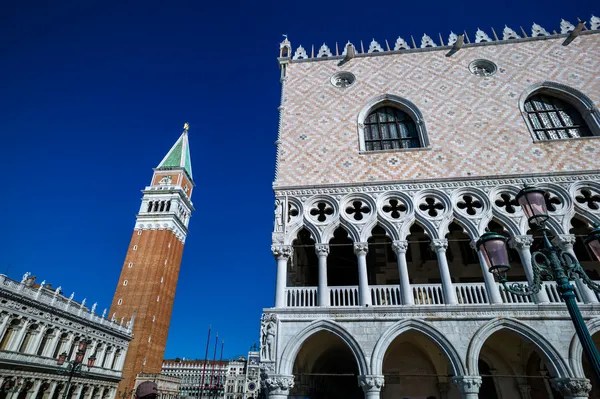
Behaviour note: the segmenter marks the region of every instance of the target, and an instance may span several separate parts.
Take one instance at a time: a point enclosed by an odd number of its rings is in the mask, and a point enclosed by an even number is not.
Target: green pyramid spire
[[[189,124],[185,123],[183,132],[179,138],[157,167],[157,169],[179,167],[184,168],[191,178],[193,178],[192,173],[191,161],[189,149],[188,132]]]

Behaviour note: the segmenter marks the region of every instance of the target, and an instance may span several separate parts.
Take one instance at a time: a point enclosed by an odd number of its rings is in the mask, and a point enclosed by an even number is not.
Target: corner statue
[[[261,360],[266,361],[274,361],[274,350],[276,330],[276,316],[272,314],[264,314],[261,321]]]

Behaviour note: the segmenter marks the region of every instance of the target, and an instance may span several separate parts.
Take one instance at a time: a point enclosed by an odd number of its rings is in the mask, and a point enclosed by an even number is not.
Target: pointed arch
[[[444,220],[440,227],[440,238],[445,238],[449,231],[449,227],[452,223],[456,223],[458,225],[463,228],[466,233],[473,241],[477,241],[479,235],[477,227],[472,223],[470,219],[454,216]]]
[[[583,368],[583,350],[581,342],[576,334],[574,334],[571,340],[569,351],[569,363],[574,375],[579,378],[585,378],[585,374]],[[600,318],[596,318],[589,320],[586,324],[588,328],[590,335],[591,336],[600,331]]]
[[[537,137],[535,133],[533,124],[530,120],[526,106],[527,100],[534,95],[543,94],[559,99],[574,107],[593,136],[600,136],[600,113],[592,100],[580,91],[574,88],[560,83],[549,81],[544,81],[533,84],[523,91],[519,99],[519,108],[532,137],[534,142],[544,140]]]
[[[487,227],[491,221],[494,221],[503,227],[508,233],[510,237],[520,236],[526,234],[526,229],[524,232],[519,226],[515,221],[515,220],[507,216],[500,213],[493,213],[490,219],[486,221],[485,226]]]
[[[318,228],[311,223],[305,222],[306,223],[301,223],[297,225],[293,226],[292,230],[288,231],[285,237],[284,241],[284,245],[292,245],[297,238],[298,233],[303,229],[305,229],[311,233],[311,238],[317,243],[321,243],[321,233]]]
[[[371,370],[372,374],[382,374],[384,357],[387,350],[394,340],[403,333],[409,331],[416,331],[421,333],[429,338],[439,346],[448,358],[455,376],[466,375],[466,368],[457,350],[444,334],[428,323],[419,319],[405,319],[394,324],[387,329],[381,336],[376,344],[371,357]]]
[[[280,359],[278,368],[280,374],[292,375],[295,360],[301,348],[308,338],[321,331],[327,331],[339,337],[348,347],[355,357],[358,367],[359,375],[365,375],[369,374],[368,370],[368,365],[363,351],[357,340],[343,327],[338,323],[328,320],[316,320],[307,326],[290,339],[283,351]]]
[[[407,99],[391,94],[381,94],[369,100],[360,111],[357,118],[357,124],[359,140],[359,151],[367,151],[365,143],[365,130],[364,125],[367,118],[373,111],[380,107],[389,106],[396,108],[407,114],[414,122],[417,135],[419,139],[421,148],[426,148],[430,146],[424,120],[422,114],[416,105]]]
[[[555,377],[562,378],[566,378],[571,376],[571,370],[555,347],[541,334],[533,328],[522,322],[512,318],[498,318],[490,321],[482,326],[474,335],[467,350],[467,369],[470,375],[479,375],[478,364],[479,355],[482,347],[487,339],[494,333],[503,329],[509,330],[522,336],[534,344],[545,356],[548,362],[548,365]]]

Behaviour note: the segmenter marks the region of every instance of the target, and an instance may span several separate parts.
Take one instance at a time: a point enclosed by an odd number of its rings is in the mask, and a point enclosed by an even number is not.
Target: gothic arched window
[[[417,148],[422,147],[418,134],[415,122],[407,113],[393,106],[383,106],[372,111],[367,117],[364,122],[364,134],[365,148],[367,151],[410,148]]]
[[[409,100],[390,94],[384,94],[371,99],[358,114],[358,130],[360,151],[368,151],[397,150],[427,148],[430,146],[423,118],[418,108]]]
[[[532,127],[534,135],[538,140],[547,140],[564,139],[593,136],[593,135],[580,113],[572,104],[549,94],[541,93],[537,93],[527,98],[525,102],[524,107]]]

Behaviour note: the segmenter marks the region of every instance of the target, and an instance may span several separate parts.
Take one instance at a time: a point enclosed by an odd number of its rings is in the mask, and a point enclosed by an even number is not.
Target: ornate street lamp
[[[595,374],[596,380],[600,383],[600,355],[592,339],[578,307],[573,287],[570,282],[576,275],[595,292],[600,293],[600,286],[592,281],[587,275],[574,256],[551,244],[545,223],[549,218],[547,210],[544,191],[533,187],[526,187],[519,192],[516,198],[526,216],[532,229],[542,233],[544,246],[532,254],[533,281],[529,284],[512,283],[508,285],[507,273],[510,269],[506,246],[506,237],[490,232],[484,233],[476,243],[477,247],[485,261],[488,270],[495,275],[506,291],[519,296],[530,296],[539,292],[542,288],[542,281],[556,281],[557,289],[566,305],[587,358]],[[584,241],[600,261],[600,228],[596,225],[594,230]]]
[[[66,351],[60,354],[57,360],[57,364],[60,366],[67,365],[61,371],[68,374],[69,376],[63,395],[63,399],[67,398],[73,376],[76,375],[82,376],[86,374],[83,370],[83,361],[87,347],[92,341],[81,340],[78,345],[78,349],[75,356],[75,359],[71,361],[66,361],[67,355]],[[88,359],[87,367],[89,371],[94,365],[96,359],[96,355],[94,352]]]

